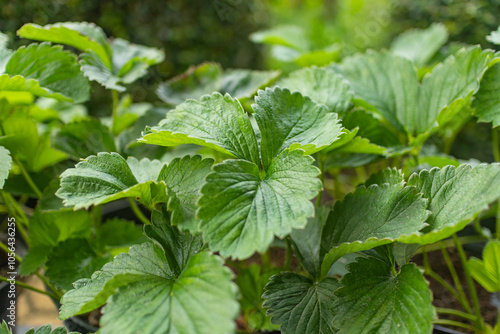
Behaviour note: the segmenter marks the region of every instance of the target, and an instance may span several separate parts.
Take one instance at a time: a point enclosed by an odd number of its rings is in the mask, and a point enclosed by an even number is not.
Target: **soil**
[[[425,277],[429,282],[434,298],[433,305],[442,308],[449,308],[462,311],[465,311],[461,304],[451,295],[451,293],[433,279],[427,276]],[[491,325],[495,325],[498,312],[491,300],[492,294],[475,282],[475,285],[480,305],[481,313],[485,322]],[[435,272],[453,286],[453,279],[450,273],[440,250],[428,253],[429,263],[434,272]],[[470,304],[471,302],[468,286],[464,276],[463,268],[458,254],[454,248],[448,248],[451,260],[459,277],[465,293],[468,297]],[[455,316],[439,314],[439,318],[452,320],[464,323],[463,319]],[[418,265],[423,266],[423,256],[419,254],[414,257],[412,261]],[[462,328],[449,327],[464,333],[473,333]],[[477,254],[471,254],[466,251],[467,257]]]

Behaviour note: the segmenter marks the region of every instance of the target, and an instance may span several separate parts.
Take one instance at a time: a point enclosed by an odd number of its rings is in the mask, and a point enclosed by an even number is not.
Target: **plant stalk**
[[[436,309],[437,313],[444,314],[452,315],[463,318],[468,320],[475,321],[476,321],[476,317],[475,316],[468,313],[453,309],[445,308],[440,308],[436,307]]]
[[[151,222],[147,218],[142,212],[138,206],[132,198],[128,198],[131,208],[138,219],[142,222],[147,225],[151,225]]]
[[[112,94],[112,125],[111,127],[113,134],[116,134],[115,129],[115,124],[117,116],[118,106],[119,100],[118,91],[114,90],[111,90]]]
[[[320,169],[320,179],[322,184],[322,188],[319,192],[316,199],[316,207],[322,206],[321,205],[323,192],[324,190],[324,166],[325,162],[324,159],[320,153],[318,152],[317,156],[319,169]]]
[[[35,287],[29,285],[21,281],[16,280],[14,281],[16,285],[38,293],[46,295],[55,299],[55,300],[59,300],[59,299],[55,294],[45,291],[39,289]],[[4,281],[7,282],[11,281],[7,278],[2,276],[0,276],[0,281]]]
[[[290,271],[291,269],[292,248],[292,245],[289,237],[288,237],[284,240],[286,240],[286,248],[285,265],[284,263],[285,270]]]
[[[0,241],[0,249],[2,249],[6,254],[13,253],[15,258],[19,263],[22,262],[22,258],[16,253],[15,252],[11,252],[7,245]]]
[[[24,167],[20,161],[14,156],[12,156],[12,159],[18,166],[21,172],[21,173],[27,182],[28,184],[35,193],[37,198],[39,199],[42,197],[42,193],[36,185],[33,180]]]
[[[442,325],[453,326],[462,328],[470,330],[474,332],[477,332],[477,329],[474,327],[470,325],[461,322],[450,320],[442,319],[438,319],[433,322],[435,324]]]

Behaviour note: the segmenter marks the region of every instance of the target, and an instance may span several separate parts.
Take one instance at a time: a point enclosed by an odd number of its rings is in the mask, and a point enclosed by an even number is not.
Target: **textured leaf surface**
[[[347,266],[349,273],[343,276],[340,282],[342,287],[335,292],[334,307],[335,316],[334,325],[339,333],[430,333],[432,329],[432,322],[436,315],[432,302],[432,294],[422,274],[414,264],[403,265],[397,276],[392,275],[389,263],[375,258],[358,258],[357,261]]]
[[[405,32],[397,37],[392,43],[390,48],[392,52],[400,56],[402,56],[411,60],[419,67],[424,66],[448,40],[448,32],[445,26],[440,23],[435,23],[426,29],[415,29]]]
[[[346,111],[351,105],[352,94],[347,83],[342,77],[330,69],[326,68],[310,67],[312,68],[304,68],[294,72],[288,77],[278,83],[279,86],[288,88],[292,91],[298,91],[303,95],[309,97],[317,103],[323,104],[327,106],[331,112],[341,113]]]
[[[287,148],[301,148],[308,154],[315,153],[328,146],[340,136],[342,128],[335,113],[329,112],[326,106],[317,104],[307,97],[302,96],[299,92],[292,93],[287,89],[276,88],[259,91],[254,105],[255,117],[261,133],[261,151],[263,167],[267,170],[274,158]]]
[[[266,291],[263,296],[265,300],[263,307],[269,308],[268,315],[272,316],[272,323],[281,324],[281,333],[290,334],[308,333],[313,334],[330,334],[335,332],[333,325],[334,312],[332,307],[335,300],[334,291],[341,286],[335,278],[328,278],[316,283],[305,277],[292,273],[285,273],[273,276],[270,281],[266,286]]]
[[[493,240],[488,242],[483,251],[483,258],[482,260],[472,257],[468,262],[469,269],[473,278],[486,289],[490,292],[495,292],[500,291],[500,241],[496,240]]]
[[[176,146],[182,144],[195,144],[208,147],[237,157],[258,163],[259,157],[257,141],[249,119],[238,100],[228,95],[223,96],[218,93],[203,96],[200,102],[193,100],[189,100],[169,112],[164,120],[157,126],[148,130],[141,141],[146,143],[167,146]]]
[[[423,193],[423,197],[428,198],[427,210],[433,212],[427,220],[429,227],[425,228],[421,234],[401,238],[402,242],[425,244],[433,243],[445,238],[460,230],[491,203],[500,197],[500,164],[481,165],[474,167],[465,164],[458,167],[448,166],[442,169],[434,168],[429,171],[425,170],[411,176],[408,185],[416,187],[417,191]]]
[[[241,160],[227,160],[213,167],[214,172],[207,176],[206,183],[201,189],[202,196],[198,202],[199,208],[197,215],[201,220],[200,228],[203,234],[204,239],[209,243],[212,250],[220,252],[222,256],[230,256],[241,259],[248,258],[256,251],[262,252],[268,248],[275,235],[283,237],[290,233],[293,228],[304,228],[306,220],[314,214],[314,210],[311,200],[321,188],[321,184],[318,178],[319,170],[312,165],[312,157],[304,156],[302,150],[284,151],[275,158],[269,167],[265,176],[261,175],[259,168],[256,164]]]
[[[382,186],[372,185],[368,188],[360,187],[354,192],[347,195],[343,202],[337,202],[329,216],[322,234],[321,249],[321,254],[325,254],[322,266],[322,278],[326,275],[333,263],[346,254],[369,249],[392,242],[402,236],[409,235],[416,233],[426,226],[425,221],[429,214],[426,210],[427,200],[417,193],[413,187],[405,187],[403,183],[393,185],[383,184]]]
[[[231,69],[225,71],[221,78],[220,84],[217,90],[223,93],[227,93],[234,97],[239,99],[250,98],[257,93],[258,89],[268,86],[280,73],[279,71],[260,71],[244,69]]]
[[[478,117],[480,122],[492,122],[494,127],[500,126],[500,96],[498,92],[500,92],[500,63],[497,63],[488,70],[481,81],[480,89],[475,96],[475,99],[472,106],[475,108],[475,113]]]
[[[10,153],[7,149],[1,146],[0,147],[0,189],[2,189],[6,179],[8,178],[9,172],[11,168],[12,158],[11,159]]]
[[[200,196],[200,191],[202,186],[205,182],[205,177],[211,172],[211,168],[213,163],[213,159],[203,159],[198,155],[193,157],[187,156],[181,158],[177,158],[173,160],[162,170],[158,176],[158,181],[163,181],[167,184],[169,197],[168,206],[168,210],[171,211],[171,220],[173,225],[181,224],[181,227],[194,225],[198,226],[198,221],[195,217],[197,206],[196,204]]]
[[[73,331],[68,333],[66,328],[64,327],[58,327],[53,330],[50,324],[39,327],[37,330],[33,329],[34,328],[27,330],[26,334],[80,334],[79,332],[75,332]]]
[[[89,97],[90,87],[88,80],[82,74],[76,56],[63,50],[61,46],[52,46],[46,42],[39,44],[32,44],[26,47],[22,47],[14,52],[6,65],[5,73],[12,77],[18,75],[23,77],[27,80],[23,84],[19,78],[14,81],[18,86],[24,84],[32,94],[66,100],[77,102],[77,103],[86,101]],[[44,90],[46,94],[42,95],[40,89]],[[43,88],[36,88],[37,85]],[[8,90],[9,86],[3,89]],[[5,83],[6,79],[1,79]]]
[[[165,185],[154,182],[163,164],[156,160],[144,159],[140,161],[134,158],[125,159],[116,153],[100,153],[96,156],[91,156],[79,163],[73,168],[67,169],[61,176],[61,186],[56,195],[64,200],[66,206],[75,206],[75,209],[82,208],[87,208],[92,205],[103,204],[121,198],[132,197],[149,207],[158,201],[166,201]]]
[[[81,55],[81,69],[84,76],[90,80],[97,82],[106,88],[115,90],[121,92],[125,91],[127,89],[119,83],[123,81],[116,75],[113,72],[105,62],[93,51],[89,50]]]
[[[43,26],[33,24],[25,24],[18,30],[17,34],[21,37],[41,41],[46,41],[71,46],[84,52],[90,50],[94,51],[103,62],[110,64],[110,50],[106,43],[106,36],[101,28],[92,23],[82,22],[62,22]]]

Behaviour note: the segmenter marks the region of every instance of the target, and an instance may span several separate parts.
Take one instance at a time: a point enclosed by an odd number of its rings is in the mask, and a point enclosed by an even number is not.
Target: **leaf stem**
[[[289,237],[287,237],[285,238],[286,242],[286,248],[285,265],[284,263],[285,270],[290,271],[291,269],[291,265],[292,249],[292,245]]]
[[[433,321],[434,324],[442,325],[453,326],[462,328],[470,330],[474,332],[477,332],[477,329],[474,327],[470,325],[456,321],[444,319],[438,319]]]
[[[28,223],[28,219],[24,213],[21,208],[19,208],[15,200],[10,194],[0,190],[0,197],[4,203],[7,207],[10,214],[16,219],[15,221],[16,227],[19,231],[23,240],[28,247],[30,244],[28,235],[22,224],[23,220],[25,219],[24,223],[27,227]]]
[[[13,154],[12,159],[18,166],[21,172],[21,173],[27,182],[28,184],[34,192],[37,198],[41,198],[42,197],[42,193],[36,185],[20,161],[19,161]]]
[[[481,242],[486,240],[487,238],[480,236],[475,235],[473,236],[469,236],[459,237],[459,239],[462,245]],[[427,245],[424,247],[419,248],[415,253],[415,254],[419,254],[423,253],[425,248],[425,252],[430,252],[439,250],[440,246],[436,244],[431,244],[433,245]],[[440,242],[446,247],[450,247],[454,245],[453,240],[449,239],[448,240],[444,240]]]
[[[49,289],[53,291],[52,297],[57,301],[61,301],[60,300],[62,297],[62,293],[51,284],[47,279],[47,278],[42,275],[38,272],[37,271],[36,275]]]
[[[463,318],[468,320],[475,321],[476,319],[476,317],[475,316],[468,313],[453,309],[445,308],[440,308],[436,307],[436,310],[438,313],[452,315]]]
[[[439,246],[441,247],[441,251],[446,264],[451,275],[455,286],[463,302],[462,304],[467,304],[467,308],[466,308],[468,312],[472,312],[471,311],[470,305],[465,294],[464,290],[454,266],[452,262],[447,249],[443,244],[444,243],[438,242]]]
[[[322,197],[324,189],[324,166],[325,162],[320,152],[317,153],[318,164],[320,171],[320,179],[322,184],[322,188],[319,192],[316,199],[316,207],[322,206],[321,205]]]
[[[138,219],[142,222],[147,225],[151,225],[151,223],[142,212],[136,203],[132,198],[128,198],[128,200],[130,204],[132,210]]]
[[[45,291],[39,289],[29,285],[21,281],[16,280],[14,281],[16,285],[38,293],[46,295],[55,299],[55,300],[59,300],[59,299],[55,294]],[[6,277],[0,276],[0,281],[10,282],[10,280]]]
[[[15,258],[19,263],[22,262],[22,258],[16,253],[15,252],[11,252],[7,245],[0,241],[0,249],[2,249],[6,254],[13,253]]]
[[[111,126],[113,134],[117,134],[115,132],[115,124],[117,116],[118,107],[119,99],[118,91],[114,90],[111,90],[112,94],[112,126]]]
[[[472,279],[469,268],[467,264],[467,259],[463,247],[458,238],[456,234],[453,234],[453,239],[454,243],[459,255],[460,260],[461,260],[464,272],[465,278],[469,288],[469,293],[471,297],[475,315],[477,319],[476,320],[477,325],[479,329],[484,330],[484,325],[480,310],[479,303],[476,290],[473,279]]]
[[[500,144],[498,131],[496,128],[492,128],[492,146],[494,161],[496,162],[500,162]]]

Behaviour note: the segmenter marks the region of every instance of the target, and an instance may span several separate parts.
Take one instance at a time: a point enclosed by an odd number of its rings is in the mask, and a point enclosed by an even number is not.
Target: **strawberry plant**
[[[12,50],[1,44],[0,109],[0,170],[2,211],[15,219],[17,231],[28,248],[27,254],[16,254],[21,276],[37,275],[47,284],[44,292],[18,281],[19,285],[50,295],[60,306],[60,319],[83,318],[91,312],[99,316],[98,333],[225,333],[279,330],[283,333],[431,333],[434,324],[458,326],[481,334],[500,330],[482,319],[473,279],[491,292],[500,291],[497,252],[500,229],[500,164],[458,160],[448,150],[466,122],[473,119],[499,126],[498,59],[496,52],[473,46],[443,48],[448,34],[441,24],[405,33],[395,40],[389,50],[365,52],[322,67],[302,68],[285,76],[276,71],[224,70],[216,63],[204,63],[160,85],[157,92],[163,104],[135,104],[126,93],[127,85],[147,74],[148,67],[163,61],[163,51],[107,37],[99,27],[88,23],[60,23],[43,27],[32,24],[22,26],[17,35],[42,42]],[[448,255],[444,242],[455,246],[464,266],[471,304],[457,278],[452,286],[434,273],[427,259],[427,251],[437,244]],[[82,103],[90,97],[89,79],[110,89],[113,100],[108,117],[90,117]],[[482,259],[467,259],[462,245],[467,241],[456,234],[472,222],[487,245]],[[427,277],[440,281],[463,306],[464,310],[435,308]],[[107,209],[118,202],[128,205],[135,217],[103,219]],[[496,228],[493,233],[480,223],[496,215]],[[500,161],[496,128],[492,129],[495,160]],[[418,266],[411,260],[416,253],[424,253],[424,266]],[[441,153],[431,143],[435,137],[446,143]],[[66,45],[81,51],[78,56],[53,43]],[[448,313],[461,318],[462,322],[442,318]],[[0,244],[4,252],[13,253],[8,244]]]

